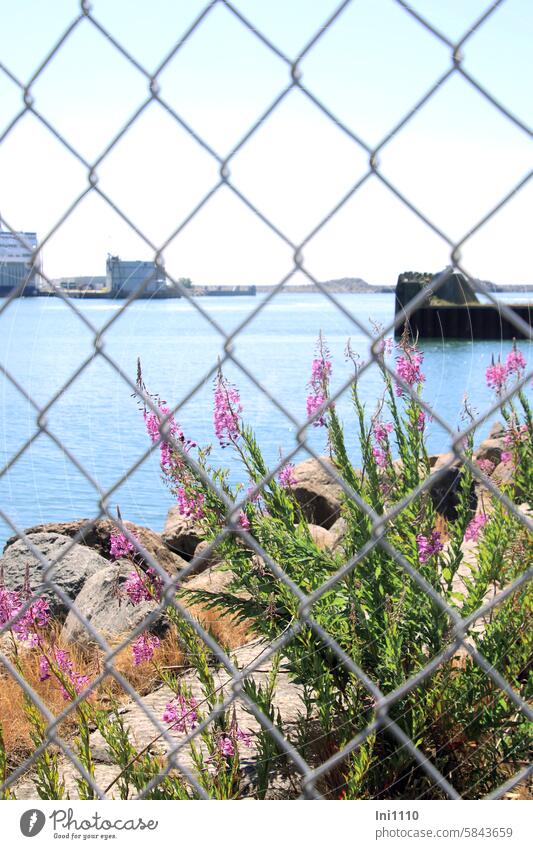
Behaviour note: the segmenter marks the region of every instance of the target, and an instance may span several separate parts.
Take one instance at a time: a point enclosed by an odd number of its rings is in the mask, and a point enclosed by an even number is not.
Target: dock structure
[[[202,293],[208,296],[256,296],[257,290],[255,285],[245,285],[225,286],[220,285],[216,286],[208,286],[202,287]]]
[[[107,288],[112,298],[128,298],[136,293],[138,298],[169,297],[175,297],[179,296],[169,282],[164,270],[151,261],[140,261],[122,260],[117,256],[108,255],[106,266]]]
[[[400,321],[395,330],[395,336],[401,336],[407,324],[410,335],[422,338],[455,339],[499,339],[530,338],[531,334],[523,333],[504,315],[499,307],[492,304],[482,303],[466,277],[459,271],[450,271],[448,278],[435,292],[428,291],[427,299],[409,315],[405,312],[411,300],[428,286],[437,275],[428,273],[410,272],[400,274],[397,282],[395,302],[395,317],[404,315],[404,321]],[[533,304],[512,304],[513,311],[532,328]]]
[[[39,256],[37,252],[38,245],[37,234],[33,232],[21,231],[13,232],[2,228],[2,223],[0,218],[0,297],[7,297],[15,292],[20,296],[26,297],[38,295],[38,286],[41,268]]]

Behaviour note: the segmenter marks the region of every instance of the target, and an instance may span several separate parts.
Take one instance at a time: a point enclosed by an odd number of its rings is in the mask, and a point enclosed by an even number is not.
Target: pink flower
[[[418,550],[419,559],[421,563],[425,563],[429,558],[443,549],[443,546],[440,540],[440,533],[437,531],[433,531],[428,538],[422,534],[416,535],[416,539]]]
[[[38,645],[40,641],[40,637],[37,629],[41,629],[47,626],[50,620],[50,615],[49,604],[45,598],[40,598],[33,602],[27,610],[13,625],[12,629],[20,641],[24,642],[33,647]]]
[[[426,416],[424,411],[420,410],[418,415],[417,424],[417,428],[419,431],[423,431],[425,427],[426,421]]]
[[[12,619],[21,606],[20,598],[17,592],[8,590],[4,586],[0,586],[0,625],[3,625]]]
[[[506,360],[506,368],[508,374],[516,373],[518,377],[526,369],[526,362],[524,357],[521,352],[516,349],[514,345],[512,351],[508,353]]]
[[[153,656],[155,650],[159,647],[160,643],[159,639],[154,635],[143,633],[137,637],[137,639],[131,644],[134,665],[139,665],[150,660]]]
[[[298,481],[294,472],[295,466],[291,463],[286,463],[281,469],[278,474],[278,479],[281,486],[285,488],[291,488],[297,485]]]
[[[388,439],[388,435],[393,431],[393,424],[390,422],[382,422],[377,419],[373,421],[372,428],[372,432],[375,439],[379,442],[383,442]]]
[[[223,448],[227,446],[238,438],[240,431],[239,417],[242,412],[242,407],[238,390],[227,381],[220,369],[215,380],[214,403],[214,427],[216,436]]]
[[[477,464],[480,469],[484,474],[489,475],[491,474],[495,467],[495,464],[487,458],[485,459],[481,459],[477,460]]]
[[[112,558],[117,559],[129,556],[136,553],[135,547],[124,534],[115,529],[110,535],[109,543],[110,543],[109,551]]]
[[[421,371],[421,367],[423,360],[423,353],[413,348],[405,348],[404,353],[396,359],[396,371],[398,376],[402,379],[410,386],[420,386],[425,380],[425,376]],[[401,396],[403,389],[398,383],[395,388],[396,395]]]
[[[242,528],[247,531],[250,530],[251,524],[250,526],[250,521],[248,517],[244,511],[240,511],[238,522],[241,528]]]
[[[124,585],[124,591],[133,605],[137,605],[144,601],[154,600],[159,601],[161,597],[162,580],[151,567],[144,572],[140,572],[133,570],[129,573]]]
[[[481,531],[484,526],[488,521],[488,516],[482,513],[472,519],[465,531],[465,541],[473,540],[477,540]]]
[[[326,397],[320,392],[308,395],[306,402],[306,410],[308,419],[312,418],[320,407],[325,403]],[[322,427],[326,425],[325,415],[324,412],[313,422],[313,427]]]
[[[332,368],[329,351],[325,343],[321,333],[320,332],[316,348],[316,355],[312,363],[311,378],[308,384],[310,392],[306,400],[306,410],[308,419],[313,417],[321,406],[326,402],[328,395],[328,389]],[[323,412],[313,423],[313,427],[322,427],[326,425],[326,421]]]
[[[50,667],[49,663],[47,659],[44,655],[41,655],[39,659],[39,680],[42,682],[50,678]]]
[[[507,375],[507,367],[499,362],[497,363],[492,363],[486,370],[486,382],[488,387],[495,390],[500,393],[505,386]]]
[[[49,624],[50,618],[50,613],[48,601],[41,597],[31,604],[25,612],[11,625],[11,629],[18,639],[32,647],[38,645],[40,638],[37,629],[45,628]],[[24,605],[18,592],[7,590],[4,585],[0,585],[0,626],[4,625],[15,617]],[[26,580],[23,594],[30,598],[32,593]]]
[[[163,721],[167,723],[180,732],[185,733],[190,729],[194,729],[198,723],[197,702],[193,697],[187,698],[180,693],[178,693],[172,702],[167,703],[163,716]]]
[[[219,737],[218,742],[218,747],[220,754],[224,757],[233,757],[235,753],[235,748],[233,742],[229,736],[224,734]]]
[[[508,451],[503,451],[501,454],[501,462],[504,463],[511,461],[513,457],[512,452]]]
[[[381,468],[385,467],[387,464],[387,454],[379,445],[375,445],[372,449],[373,455],[377,465]]]
[[[187,491],[184,487],[180,487],[176,492],[178,507],[180,514],[188,518],[192,518],[196,520],[200,520],[204,518],[205,514],[204,509],[205,498],[204,494],[191,490]]]
[[[77,696],[83,691],[89,682],[89,677],[81,674],[74,670],[72,661],[68,652],[60,649],[54,648],[53,653],[53,659],[59,669],[68,680]],[[39,676],[41,681],[47,680],[50,676],[50,665],[48,660],[43,654],[39,659]],[[64,700],[69,700],[73,695],[61,683],[60,690]]]

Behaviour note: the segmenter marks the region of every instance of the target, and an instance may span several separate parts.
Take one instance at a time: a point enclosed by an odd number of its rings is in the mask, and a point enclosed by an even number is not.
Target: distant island
[[[324,281],[320,284],[329,292],[336,294],[349,293],[371,294],[380,293],[395,293],[396,285],[371,285],[361,278],[346,277],[332,280]],[[481,283],[491,292],[504,292],[508,291],[519,292],[533,292],[533,284],[500,285],[487,281],[474,279],[474,283]],[[312,292],[320,293],[320,289],[316,284],[298,285],[285,285],[280,291],[286,293],[308,293]],[[257,286],[257,293],[268,293],[275,287],[269,286]]]

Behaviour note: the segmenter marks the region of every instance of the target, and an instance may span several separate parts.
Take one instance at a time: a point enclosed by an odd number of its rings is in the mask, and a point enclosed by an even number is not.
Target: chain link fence
[[[414,691],[462,649],[525,718],[533,719],[531,707],[467,636],[472,625],[496,609],[532,578],[533,568],[529,568],[466,617],[450,606],[414,565],[387,540],[387,527],[409,504],[429,490],[459,460],[485,489],[531,532],[532,520],[464,454],[464,439],[503,406],[519,388],[531,381],[530,373],[460,433],[425,403],[419,402],[449,436],[453,454],[441,468],[381,516],[313,450],[307,439],[307,428],[355,382],[353,376],[304,423],[257,380],[252,370],[235,354],[234,343],[243,329],[273,300],[297,272],[303,274],[368,340],[373,352],[357,379],[378,360],[381,342],[423,303],[429,291],[437,293],[450,274],[449,270],[436,277],[377,338],[305,266],[304,249],[367,181],[378,181],[448,245],[451,266],[462,271],[476,289],[506,317],[523,337],[531,339],[531,327],[507,305],[503,304],[462,266],[461,250],[467,241],[490,221],[529,180],[528,173],[458,241],[452,239],[380,171],[380,153],[452,78],[460,77],[510,123],[529,135],[529,129],[465,69],[461,51],[504,1],[493,2],[456,43],[403,0],[396,0],[398,6],[450,53],[450,66],[375,147],[370,147],[335,116],[304,82],[301,73],[302,64],[328,30],[342,24],[343,11],[356,0],[343,0],[296,57],[288,56],[229,1],[211,0],[152,73],[144,67],[99,20],[88,2],[80,3],[80,12],[27,81],[20,80],[0,62],[0,71],[18,87],[23,105],[0,136],[0,146],[29,112],[86,168],[88,184],[41,240],[35,258],[88,194],[98,195],[153,251],[156,267],[163,272],[163,252],[223,186],[232,191],[261,222],[293,251],[293,263],[284,277],[231,333],[225,333],[188,289],[172,279],[181,294],[224,339],[219,362],[213,362],[204,379],[216,376],[219,367],[231,363],[293,424],[297,432],[294,449],[256,486],[259,492],[301,448],[320,465],[371,523],[371,540],[311,595],[304,592],[238,521],[245,500],[235,505],[183,448],[168,427],[171,415],[162,416],[153,398],[145,393],[106,351],[106,337],[115,322],[144,291],[151,281],[148,277],[104,326],[98,329],[68,295],[42,272],[45,281],[92,334],[94,350],[44,406],[34,400],[4,362],[1,371],[34,409],[35,432],[9,460],[0,473],[4,476],[39,436],[51,440],[90,485],[99,498],[100,510],[91,523],[77,532],[61,557],[65,557],[96,521],[107,516],[165,583],[160,605],[120,645],[111,647],[74,605],[73,601],[53,579],[59,561],[49,561],[3,508],[0,517],[26,545],[42,567],[44,586],[56,594],[87,630],[104,656],[100,673],[57,716],[52,713],[6,652],[0,655],[1,662],[43,716],[47,734],[31,755],[5,776],[0,791],[15,787],[49,746],[55,746],[71,762],[98,798],[111,798],[114,786],[100,787],[58,728],[108,675],[113,677],[166,745],[166,767],[137,794],[144,799],[173,771],[179,771],[201,799],[210,797],[183,756],[184,749],[232,705],[239,701],[268,733],[299,779],[300,798],[322,798],[320,780],[365,745],[371,736],[386,730],[446,799],[462,798],[457,789],[392,717],[391,710],[407,694]],[[178,577],[171,578],[109,506],[114,493],[147,460],[156,445],[151,447],[110,487],[104,490],[49,426],[47,414],[97,356],[119,374],[127,391],[138,395],[160,421],[160,440],[170,443],[196,475],[225,504],[227,523],[204,553],[207,558],[223,540],[236,533],[298,600],[298,617],[270,646],[260,644],[258,653],[241,667],[175,597],[176,590],[197,567],[195,558]],[[368,170],[299,244],[295,243],[232,183],[230,168],[235,155],[296,88],[368,157]],[[350,575],[375,546],[386,552],[450,622],[450,643],[420,671],[386,694],[313,617],[314,606],[338,583]],[[216,7],[223,7],[286,67],[287,84],[226,157],[220,157],[165,99],[159,87],[159,76]],[[99,187],[98,169],[114,147],[152,103],[166,111],[217,163],[220,178],[163,244],[153,244],[123,209]],[[249,695],[244,683],[287,645],[307,626],[365,691],[374,704],[374,719],[349,742],[317,764],[311,764]],[[42,114],[33,95],[33,86],[77,29],[92,26],[144,77],[149,95],[95,161],[87,161]],[[208,648],[224,672],[223,700],[179,743],[116,666],[115,658],[155,621],[161,607],[173,606]],[[526,765],[493,790],[489,798],[500,798],[531,776],[531,766]],[[384,368],[410,398],[419,400],[412,386],[386,364]],[[0,305],[0,315],[10,309],[23,288],[21,284]],[[174,415],[197,390],[198,386],[171,411]],[[36,599],[27,599],[18,615],[22,616]],[[5,209],[5,225],[16,235]],[[6,622],[0,630],[6,633],[12,623]]]

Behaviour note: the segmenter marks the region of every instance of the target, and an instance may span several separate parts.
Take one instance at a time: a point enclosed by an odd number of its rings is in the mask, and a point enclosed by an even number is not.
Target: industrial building
[[[35,254],[38,244],[36,232],[13,232],[3,229],[0,220],[0,297],[7,297],[16,289],[21,286],[19,294],[23,296],[36,295],[40,281],[40,264],[38,255]]]
[[[157,267],[154,262],[142,261],[125,261],[116,256],[108,255],[106,267],[107,275],[107,286],[113,298],[126,298],[139,291],[138,297],[163,297],[168,296],[172,288],[168,282],[164,271]],[[145,283],[147,283],[141,293],[140,287]]]

